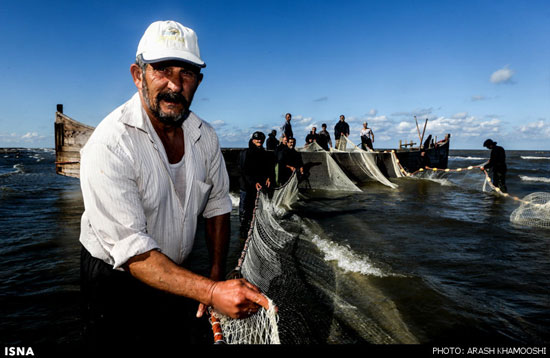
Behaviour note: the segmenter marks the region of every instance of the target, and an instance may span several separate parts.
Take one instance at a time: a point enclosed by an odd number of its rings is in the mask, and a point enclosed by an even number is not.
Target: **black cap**
[[[488,148],[488,147],[492,145],[496,145],[497,143],[492,141],[491,139],[487,139],[483,144],[483,146]]]
[[[252,138],[253,139],[258,139],[263,141],[265,140],[265,136],[263,132],[257,131],[253,133]]]

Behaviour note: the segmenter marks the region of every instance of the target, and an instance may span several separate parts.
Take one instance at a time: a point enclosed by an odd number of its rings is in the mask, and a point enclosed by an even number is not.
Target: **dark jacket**
[[[286,147],[281,150],[278,159],[278,169],[279,173],[278,176],[279,184],[282,185],[286,183],[292,174],[292,170],[285,166],[289,165],[299,170],[300,167],[303,167],[303,163],[302,158],[300,153],[293,149]]]
[[[329,132],[325,130],[326,131],[321,130],[318,137],[317,142],[321,147],[327,151],[329,150],[329,143],[331,147],[332,145],[332,144]]]
[[[490,159],[488,163],[483,167],[488,168],[493,168],[494,171],[504,173],[507,171],[506,160],[505,150],[500,146],[494,146],[491,151]]]
[[[309,144],[313,142],[318,142],[319,140],[319,134],[316,133],[314,134],[310,132],[305,138],[306,144]]]
[[[335,125],[334,129],[335,133],[335,138],[337,141],[340,137],[341,133],[344,133],[345,135],[349,135],[349,124],[344,121],[340,121]]]
[[[269,134],[265,144],[266,144],[266,150],[275,151],[278,145],[279,145],[279,141],[278,140],[274,135],[270,134]]]
[[[250,139],[248,149],[242,151],[240,155],[240,167],[241,171],[240,184],[240,189],[244,191],[256,191],[255,184],[260,183],[263,188],[268,177],[273,184],[275,176],[274,169],[275,163],[273,154],[267,151],[262,147],[256,147]]]
[[[293,138],[293,135],[292,126],[290,122],[285,122],[285,124],[281,127],[282,131],[287,138]]]

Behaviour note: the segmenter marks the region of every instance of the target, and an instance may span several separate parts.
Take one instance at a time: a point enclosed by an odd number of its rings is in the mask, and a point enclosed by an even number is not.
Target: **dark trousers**
[[[494,186],[499,188],[502,192],[507,193],[507,187],[505,181],[505,176],[506,172],[502,171],[495,171],[493,168],[492,178],[493,184]]]
[[[361,142],[363,151],[364,150],[368,150],[366,149],[368,148],[372,150],[373,150],[373,147],[371,139],[367,137],[361,137],[362,143]]]
[[[257,195],[257,191],[247,190],[249,191],[241,190],[240,193],[239,211],[240,225],[240,232],[241,238],[245,239],[247,238],[251,223]]]
[[[94,257],[83,247],[81,251],[81,273],[82,315],[84,326],[84,336],[87,353],[92,356],[114,350],[127,353],[160,352],[182,352],[182,345],[193,343],[212,343],[212,332],[207,318],[196,318],[196,312],[199,305],[196,301],[157,290],[141,282],[126,272],[115,270],[103,261]]]

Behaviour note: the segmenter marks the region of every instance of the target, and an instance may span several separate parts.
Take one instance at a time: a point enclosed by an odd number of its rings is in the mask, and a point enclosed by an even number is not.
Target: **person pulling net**
[[[510,194],[504,191],[493,183],[491,176],[485,168],[484,164],[476,166],[471,166],[464,168],[448,169],[430,168],[420,169],[413,173],[407,173],[407,177],[424,178],[424,179],[443,178],[442,174],[448,177],[451,174],[462,174],[463,176],[461,183],[465,183],[464,177],[467,175],[474,180],[471,181],[479,187],[480,181],[477,177],[476,173],[482,172],[484,176],[482,187],[482,192],[492,192],[500,196],[511,199],[520,203],[520,206],[513,211],[510,216],[510,221],[515,224],[522,226],[536,227],[550,229],[550,193],[546,192],[538,192],[532,193],[522,198]]]

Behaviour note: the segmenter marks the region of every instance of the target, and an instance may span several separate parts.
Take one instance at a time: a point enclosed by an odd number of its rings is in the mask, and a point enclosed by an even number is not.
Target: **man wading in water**
[[[506,160],[505,150],[501,146],[497,146],[497,142],[492,141],[491,139],[487,139],[484,143],[483,146],[491,150],[490,160],[483,166],[481,168],[482,170],[492,168],[492,182],[494,186],[499,188],[502,192],[507,193],[507,189],[505,179],[507,169]]]
[[[136,352],[153,351],[186,352],[185,343],[211,343],[212,333],[206,319],[199,320],[208,305],[234,318],[246,317],[269,304],[258,288],[243,279],[223,281],[229,240],[229,217],[232,206],[229,194],[229,179],[214,129],[189,110],[195,92],[204,77],[200,69],[206,66],[200,57],[197,38],[194,31],[174,21],[161,21],[150,24],[139,44],[135,62],[130,69],[137,92],[131,99],[108,115],[97,127],[82,151],[80,177],[85,209],[82,219],[80,241],[83,245],[81,261],[81,285],[86,342],[90,353],[123,352],[124,357]],[[186,269],[187,259],[193,249],[198,215],[205,217],[207,243],[211,266],[208,278]],[[210,341],[205,340],[209,332]]]

